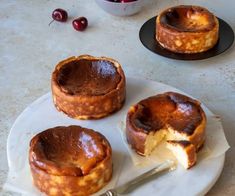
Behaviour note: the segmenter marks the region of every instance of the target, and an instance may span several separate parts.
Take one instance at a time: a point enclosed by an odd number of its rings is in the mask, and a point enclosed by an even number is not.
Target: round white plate
[[[14,124],[10,132],[7,143],[7,150],[9,169],[9,174],[6,186],[7,188],[18,192],[31,194],[39,194],[33,185],[28,164],[28,157],[29,141],[35,134],[48,128],[60,125],[68,125],[75,124],[94,129],[101,132],[111,143],[113,151],[114,168],[115,170],[113,178],[119,177],[120,183],[132,178],[140,173],[138,169],[134,167],[118,130],[118,125],[123,119],[130,105],[131,105],[146,97],[168,91],[182,92],[170,86],[157,82],[132,78],[127,78],[127,98],[124,107],[119,111],[108,117],[98,120],[74,120],[59,112],[54,107],[50,93],[46,94],[38,99],[25,109],[17,119]],[[145,195],[203,195],[211,188],[218,178],[222,170],[224,162],[225,154],[222,154],[221,156],[211,159],[200,161],[196,166],[189,170],[186,170],[179,166],[176,170],[142,185],[129,194],[130,195],[140,196]],[[213,114],[204,106],[207,115]],[[121,170],[117,171],[118,165]],[[125,159],[120,158],[125,156]],[[101,192],[105,190],[104,188]]]

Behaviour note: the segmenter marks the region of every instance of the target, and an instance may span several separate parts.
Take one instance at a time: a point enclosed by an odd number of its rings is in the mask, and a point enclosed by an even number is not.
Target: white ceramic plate
[[[98,120],[74,120],[57,111],[52,103],[51,94],[49,93],[41,97],[24,110],[15,122],[10,132],[7,143],[7,150],[9,169],[7,188],[22,193],[35,193],[39,194],[33,185],[28,164],[28,156],[29,142],[33,135],[48,128],[60,125],[68,125],[75,124],[94,129],[104,134],[111,143],[114,154],[114,169],[121,165],[121,175],[119,179],[120,183],[139,174],[141,171],[134,167],[118,130],[118,125],[123,119],[130,105],[135,103],[144,97],[146,97],[167,91],[174,91],[182,93],[182,92],[174,88],[164,84],[152,81],[131,78],[127,78],[127,98],[124,106],[121,110],[106,118]],[[191,169],[187,171],[180,167],[179,167],[174,171],[149,182],[141,186],[129,194],[132,195],[138,196],[147,195],[203,195],[211,188],[218,178],[222,170],[224,162],[225,154],[214,159],[204,160]],[[119,172],[115,169],[114,177],[117,177]],[[213,114],[205,107],[206,113]],[[120,157],[126,157],[124,163]]]

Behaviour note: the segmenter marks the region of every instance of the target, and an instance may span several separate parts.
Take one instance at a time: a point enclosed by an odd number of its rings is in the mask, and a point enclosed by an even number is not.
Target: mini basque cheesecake
[[[76,57],[72,57],[58,63],[55,68],[54,72],[52,74],[52,80],[51,84],[53,101],[57,109],[63,112],[69,116],[76,119],[95,119],[104,117],[120,109],[124,103],[125,99],[125,95],[126,85],[124,73],[119,63],[113,59],[105,57],[95,57],[86,55]]]
[[[219,23],[217,18],[210,12],[206,9],[202,7],[189,5],[182,5],[170,8],[165,10],[159,14],[156,20],[156,39],[161,46],[165,48],[176,53],[198,53],[206,51],[214,47],[218,40],[219,34]]]
[[[96,192],[107,184],[110,180],[112,176],[112,152],[110,144],[104,136],[97,132],[90,129],[83,128],[79,126],[70,126],[68,127],[61,126],[48,129],[38,134],[31,139],[29,154],[29,162],[34,183],[39,190],[51,196],[64,195],[86,196]]]
[[[187,169],[193,166],[196,162],[196,153],[202,146],[205,140],[205,136],[206,116],[198,101],[181,94],[173,92],[165,92],[167,93],[160,94],[147,98],[132,106],[129,109],[126,120],[126,133],[127,141],[136,152],[141,155],[146,156],[150,155],[151,153],[163,139],[168,141],[167,147],[172,150],[176,157]]]

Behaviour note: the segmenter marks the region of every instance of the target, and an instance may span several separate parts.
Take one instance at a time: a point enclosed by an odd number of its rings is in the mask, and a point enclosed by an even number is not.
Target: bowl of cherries
[[[103,10],[112,15],[121,16],[129,16],[138,13],[141,9],[143,5],[144,0],[95,0],[96,2]]]

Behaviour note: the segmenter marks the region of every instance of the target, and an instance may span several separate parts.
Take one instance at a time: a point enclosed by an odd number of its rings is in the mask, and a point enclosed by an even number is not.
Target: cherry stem
[[[48,25],[50,26],[52,22],[53,23],[55,20],[53,19]]]

